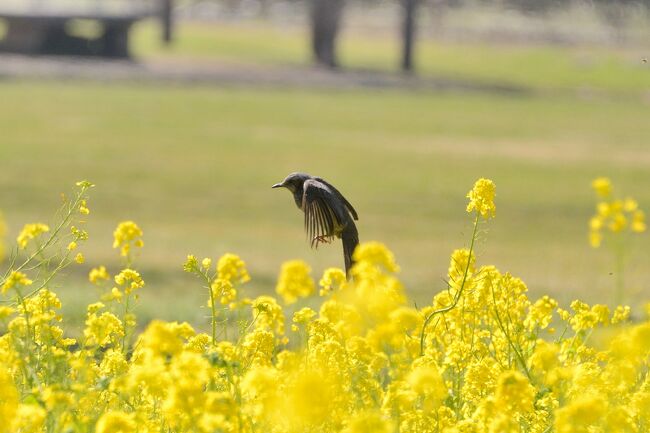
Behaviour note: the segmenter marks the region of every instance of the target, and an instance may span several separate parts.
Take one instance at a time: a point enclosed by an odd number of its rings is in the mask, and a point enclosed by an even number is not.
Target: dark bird
[[[346,274],[348,275],[353,262],[352,255],[359,242],[357,229],[354,220],[358,220],[357,212],[342,194],[332,185],[323,179],[303,173],[291,173],[283,181],[272,186],[272,188],[285,187],[292,193],[297,207],[303,211],[305,216],[304,221],[305,229],[312,248],[318,247],[319,243],[329,243],[336,237],[342,240]]]

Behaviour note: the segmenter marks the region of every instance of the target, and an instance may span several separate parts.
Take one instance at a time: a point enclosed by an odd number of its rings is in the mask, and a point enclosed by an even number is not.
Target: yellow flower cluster
[[[101,266],[92,269],[89,273],[89,281],[94,284],[97,284],[102,281],[106,281],[110,279],[110,275],[109,275],[105,266]]]
[[[114,278],[115,283],[127,294],[130,294],[131,292],[143,287],[145,283],[138,272],[134,270],[128,268],[123,270],[117,275]]]
[[[312,294],[315,289],[315,284],[313,280],[310,276],[311,268],[304,261],[298,260],[294,260],[283,263],[278,282],[276,287],[276,291],[283,299],[286,304],[293,304],[300,298],[306,297]]]
[[[24,286],[29,286],[34,282],[28,278],[27,279],[27,275],[22,272],[18,271],[12,271],[6,279],[0,288],[0,293],[4,294],[9,290],[17,287]]]
[[[80,339],[64,338],[60,300],[46,288],[26,297],[14,288],[28,285],[28,275],[16,269],[5,279],[6,297],[15,292],[15,307],[0,308],[0,432],[194,433],[331,433],[606,433],[610,432],[643,433],[650,431],[650,318],[629,323],[630,309],[574,301],[565,311],[548,295],[531,301],[524,281],[491,265],[481,265],[472,248],[455,250],[451,255],[446,285],[429,303],[416,308],[407,298],[398,276],[399,268],[392,253],[382,243],[372,242],[358,246],[349,282],[340,269],[327,269],[320,280],[321,298],[314,296],[315,284],[306,263],[292,260],[283,266],[276,289],[285,301],[298,304],[291,317],[272,295],[241,299],[236,289],[250,278],[243,260],[229,253],[217,261],[189,256],[183,268],[201,279],[211,298],[212,336],[196,330],[187,323],[151,321],[139,335],[129,306],[138,290],[146,290],[141,275],[132,268],[122,269],[111,281],[106,267],[97,267],[88,275],[92,283],[106,288],[102,301],[89,305]],[[472,209],[494,211],[483,201]],[[230,304],[222,311],[217,309],[217,299]],[[284,332],[289,317],[293,334]]]
[[[470,200],[466,210],[469,212],[475,211],[484,218],[487,219],[495,216],[496,208],[494,203],[494,199],[496,194],[496,188],[494,182],[488,179],[482,178],[477,180],[472,190],[466,195]]]
[[[611,181],[607,178],[602,177],[596,179],[592,182],[592,186],[597,195],[600,199],[596,206],[596,212],[589,222],[589,239],[590,243],[593,248],[598,248],[601,244],[603,240],[603,230],[615,235],[620,234],[626,231],[637,233],[646,232],[645,213],[639,207],[637,201],[632,198],[619,199],[612,196],[612,188]]]
[[[237,297],[237,287],[249,281],[250,278],[244,262],[239,256],[229,253],[222,256],[217,262],[216,271],[211,271],[212,259],[207,257],[202,260],[200,266],[198,259],[193,255],[188,255],[187,259],[183,265],[183,271],[194,274],[202,279],[209,291],[208,306],[211,310],[212,334],[212,342],[216,344],[217,328],[217,317],[221,314],[225,315],[226,312],[218,309],[218,305],[228,305],[227,309],[235,309],[239,305],[235,302]],[[246,300],[246,304],[250,304],[250,300]]]
[[[113,233],[114,239],[113,248],[120,248],[120,254],[124,257],[128,256],[133,246],[139,248],[144,245],[142,238],[143,232],[134,221],[125,221],[120,223]]]
[[[33,223],[31,224],[26,224],[21,231],[17,238],[17,242],[20,249],[25,249],[29,242],[37,238],[42,234],[51,231],[48,225],[41,223]]]
[[[333,291],[340,290],[347,281],[346,275],[341,269],[335,268],[327,268],[319,282],[320,290],[320,296],[325,296]]]
[[[222,280],[226,280],[234,284],[242,284],[251,280],[244,262],[236,254],[225,254],[217,261],[217,277]],[[203,260],[204,268],[206,263],[209,265],[208,258]]]

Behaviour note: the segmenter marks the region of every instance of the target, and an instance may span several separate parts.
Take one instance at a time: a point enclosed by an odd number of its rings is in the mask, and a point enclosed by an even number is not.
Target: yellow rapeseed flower
[[[145,283],[138,272],[132,269],[126,268],[114,277],[114,280],[117,285],[124,288],[124,292],[127,294],[131,293],[131,292],[144,287]]]
[[[647,227],[645,221],[645,215],[644,211],[640,210],[635,210],[632,216],[631,231],[639,233],[645,232]]]
[[[495,396],[496,404],[513,411],[524,413],[532,411],[535,397],[535,389],[524,375],[517,371],[509,370],[501,374],[498,380]]]
[[[277,370],[275,368],[264,366],[255,366],[246,373],[241,380],[241,390],[244,397],[249,398],[256,403],[253,404],[260,405],[254,409],[257,415],[267,416],[274,413],[273,407],[275,404],[277,397],[279,377]]]
[[[23,404],[19,405],[14,423],[14,428],[22,433],[39,433],[43,431],[44,423],[47,415],[45,410],[37,404]]]
[[[198,270],[198,259],[193,255],[187,255],[187,259],[183,265],[183,270],[186,272],[190,273],[195,271]]]
[[[107,281],[102,301],[89,304],[80,341],[65,337],[60,299],[45,287],[33,293],[22,288],[31,283],[27,275],[38,275],[39,286],[50,277],[38,254],[26,265],[21,259],[2,276],[1,290],[19,289],[0,300],[0,433],[84,432],[105,433],[163,432],[284,433],[524,433],[646,433],[650,424],[650,322],[626,306],[611,307],[574,301],[569,312],[547,295],[531,301],[524,281],[491,265],[481,264],[475,250],[457,249],[452,253],[446,284],[440,283],[432,300],[418,306],[406,297],[392,252],[381,243],[371,242],[357,247],[350,281],[340,269],[328,268],[319,283],[327,298],[309,300],[309,307],[284,309],[273,296],[239,297],[240,285],[249,278],[244,262],[235,254],[225,254],[214,269],[212,260],[189,257],[184,267],[212,289],[213,300],[231,304],[231,310],[212,308],[212,336],[194,330],[189,324],[152,320],[138,336],[131,293],[145,285],[139,273],[127,267],[111,280],[104,266],[92,270],[88,279],[95,284]],[[598,205],[588,229],[602,236],[632,232],[639,206],[633,199],[610,198]],[[304,261],[285,267],[277,290],[290,302],[313,292],[315,284]],[[88,236],[82,230],[71,228],[72,233],[52,239],[59,250]],[[285,335],[287,316],[293,329],[301,332]],[[69,251],[57,252],[67,265]],[[611,223],[625,228],[613,234]],[[477,201],[476,217],[483,217]],[[551,337],[550,325],[559,329]]]
[[[617,306],[615,309],[611,319],[611,324],[616,324],[627,321],[629,319],[631,312],[631,308],[628,306]]]
[[[311,269],[303,260],[294,260],[283,263],[276,288],[276,292],[281,296],[286,304],[291,304],[296,302],[298,298],[310,296],[315,291],[315,284],[310,275]]]
[[[354,261],[358,264],[361,263],[373,267],[377,267],[392,273],[397,273],[400,269],[396,262],[393,254],[384,244],[374,241],[370,241],[359,245],[355,250],[353,254]]]
[[[251,302],[251,311],[254,321],[254,325],[256,329],[271,331],[278,335],[283,335],[285,327],[285,317],[282,308],[273,297],[263,295],[258,297]]]
[[[545,341],[541,339],[539,339],[536,344],[535,350],[531,358],[531,367],[543,375],[548,373],[559,364],[558,354],[561,351],[559,346]]]
[[[79,212],[83,215],[88,215],[90,212],[89,208],[87,206],[87,201],[85,200],[81,200],[79,208]]]
[[[150,351],[158,356],[170,356],[178,354],[182,351],[184,341],[195,335],[195,332],[189,324],[176,322],[168,323],[158,320],[153,320],[141,336],[142,348]]]
[[[325,296],[330,293],[337,291],[343,288],[347,280],[346,276],[344,271],[338,268],[327,268],[324,272],[322,277],[319,282],[319,286],[321,287],[320,292],[319,291],[320,296]]]
[[[224,305],[230,304],[231,302],[235,301],[237,295],[237,291],[230,280],[227,279],[217,278],[211,283],[211,289],[213,293],[213,298],[218,299],[221,304]],[[208,306],[212,306],[210,304],[211,300],[209,298],[208,302]]]
[[[600,177],[593,180],[591,185],[599,197],[605,198],[609,197],[612,191],[612,187],[610,179],[606,177]]]
[[[438,406],[447,394],[447,391],[442,377],[438,369],[435,365],[425,365],[414,368],[408,377],[408,382],[415,393],[432,400]]]
[[[599,306],[595,305],[591,308],[585,303],[579,300],[575,300],[571,303],[571,307],[575,312],[569,321],[572,327],[576,332],[589,329],[593,329],[598,323],[606,323],[608,315],[604,315],[598,312],[601,310]]]
[[[120,256],[127,256],[133,246],[138,247],[142,247],[144,244],[142,239],[143,233],[136,223],[132,221],[126,221],[119,223],[113,234],[114,238],[113,248],[120,248]]]
[[[586,433],[594,431],[594,425],[600,422],[606,410],[606,403],[601,396],[585,394],[579,396],[573,401],[555,412],[555,420],[554,425],[556,433]]]
[[[301,324],[302,325],[306,325],[315,317],[317,313],[309,307],[305,307],[300,310],[294,313],[292,321],[293,322],[292,327],[293,332],[298,330],[297,325]]]
[[[601,245],[603,237],[602,233],[596,230],[592,230],[589,234],[589,242],[592,248],[597,248]]]
[[[74,259],[76,263],[80,264],[84,263],[85,259],[82,253],[77,253]]]
[[[335,378],[327,377],[318,371],[314,371],[304,370],[296,375],[296,377],[291,380],[287,390],[284,413],[289,416],[289,421],[298,428],[300,426],[311,425],[315,427],[323,424],[330,415],[334,406],[336,383]]]
[[[3,294],[9,290],[17,286],[30,286],[33,282],[27,276],[27,275],[21,272],[17,271],[12,271],[3,284],[0,288],[0,292]]]
[[[14,418],[18,409],[19,395],[11,376],[10,372],[4,365],[0,364],[0,421],[0,433],[8,433],[13,431],[11,422]]]
[[[0,306],[0,320],[6,319],[7,318],[12,315],[15,311],[14,308],[6,306]]]
[[[30,241],[38,237],[42,234],[50,231],[50,229],[48,225],[41,223],[35,223],[31,224],[26,224],[21,231],[17,238],[17,242],[20,249],[25,249]]]
[[[594,180],[592,184],[601,200],[596,205],[596,213],[589,221],[589,243],[594,248],[600,247],[604,238],[604,232],[608,232],[615,236],[619,236],[625,232],[640,233],[646,231],[645,214],[640,208],[637,201],[629,196],[623,200],[611,196],[611,182],[605,178],[599,178]]]
[[[91,270],[88,277],[90,282],[94,284],[96,284],[103,280],[105,281],[110,279],[110,276],[107,271],[106,267],[102,265],[96,268],[91,269]]]
[[[341,433],[391,433],[395,431],[393,423],[378,411],[366,411],[355,415],[348,422],[346,427]]]
[[[82,180],[77,182],[76,181],[75,185],[83,189],[86,189],[95,187],[95,185],[90,182],[86,180]]]
[[[132,415],[127,414],[119,411],[111,411],[102,415],[96,424],[95,433],[134,433],[138,430],[137,425]]]
[[[534,304],[529,307],[529,312],[524,322],[524,326],[530,330],[537,328],[542,329],[546,329],[550,324],[552,320],[552,313],[557,308],[558,304],[556,300],[548,296],[544,296],[537,300]]]
[[[86,339],[86,344],[91,346],[96,345],[102,347],[116,344],[124,335],[124,327],[121,320],[113,314],[109,312],[105,312],[99,315],[93,313],[89,313],[85,322],[86,326],[84,330],[84,335]]]
[[[470,200],[466,209],[468,213],[475,211],[480,214],[483,218],[487,219],[495,216],[496,208],[494,201],[496,188],[494,182],[488,179],[480,178],[474,185],[473,189],[468,192],[467,196]]]
[[[242,284],[250,281],[250,277],[246,268],[245,262],[238,256],[232,253],[228,253],[219,258],[217,265],[217,272],[218,278],[229,281],[233,284]]]

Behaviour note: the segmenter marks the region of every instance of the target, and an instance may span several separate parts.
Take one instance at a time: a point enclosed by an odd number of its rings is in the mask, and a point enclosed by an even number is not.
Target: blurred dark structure
[[[336,49],[337,36],[340,31],[344,3],[353,8],[365,7],[370,8],[397,2],[400,8],[400,53],[399,64],[402,71],[409,73],[416,71],[418,24],[426,24],[428,34],[436,33],[437,29],[432,30],[431,26],[441,26],[446,13],[452,10],[480,10],[493,12],[492,18],[496,17],[495,12],[502,11],[504,20],[520,19],[520,23],[524,23],[520,31],[523,35],[526,23],[534,22],[534,18],[539,19],[538,23],[546,19],[550,24],[545,32],[538,26],[534,29],[529,29],[529,34],[521,37],[526,40],[532,37],[544,38],[544,42],[573,43],[571,38],[566,35],[559,36],[553,33],[553,20],[564,13],[571,12],[573,7],[581,7],[601,16],[608,25],[613,35],[611,39],[607,36],[591,34],[592,39],[610,40],[618,44],[625,43],[629,31],[627,24],[632,16],[650,18],[650,0],[396,0],[306,0],[310,5],[310,21],[312,40],[312,54],[317,64],[333,67],[337,66]],[[492,30],[492,36],[499,37],[503,40],[511,40],[507,29]],[[600,25],[595,20],[585,25]],[[289,0],[297,4],[301,0]],[[273,0],[257,0],[267,2]]]
[[[415,35],[416,16],[418,5],[421,0],[402,0],[402,4],[404,11],[404,18],[402,30],[403,39],[402,58],[401,68],[405,72],[411,72],[413,69],[413,55]]]
[[[312,50],[315,62],[319,65],[329,67],[336,67],[338,63],[336,53],[336,39],[339,31],[342,12],[345,0],[311,0],[310,10],[311,26]]]
[[[614,35],[617,42],[621,43],[625,42],[626,37],[625,32],[625,26],[626,16],[632,9],[632,13],[639,14],[650,9],[650,0],[594,0],[595,5],[597,6],[600,13],[614,31]]]
[[[173,37],[173,0],[161,0],[161,16],[163,32],[162,39],[165,44],[171,44]]]
[[[172,0],[35,0],[24,0],[19,5],[0,3],[0,20],[4,21],[6,28],[4,38],[0,39],[0,51],[33,55],[68,55],[125,58],[129,57],[129,35],[132,25],[140,20],[152,17],[158,17],[163,25],[162,40],[168,44],[172,39]]]
[[[317,65],[333,68],[338,66],[336,50],[336,42],[340,27],[345,0],[310,0],[310,8],[311,40],[313,58]],[[402,28],[402,56],[401,67],[403,71],[410,73],[413,69],[413,55],[415,39],[415,33],[417,10],[421,0],[400,0],[404,13]]]

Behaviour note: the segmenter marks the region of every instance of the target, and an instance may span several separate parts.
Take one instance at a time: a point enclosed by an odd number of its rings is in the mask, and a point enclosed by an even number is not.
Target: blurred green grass
[[[242,292],[249,296],[271,292],[282,261],[301,257],[313,265],[315,279],[328,266],[342,266],[339,243],[310,251],[302,231],[302,217],[287,192],[269,189],[289,172],[299,170],[323,176],[338,186],[358,209],[361,240],[383,240],[396,254],[407,290],[421,306],[442,288],[451,250],[467,245],[470,227],[465,195],[477,177],[491,177],[497,184],[498,217],[486,226],[478,246],[480,263],[492,263],[525,279],[533,297],[548,293],[566,302],[578,296],[593,302],[611,302],[614,283],[612,260],[606,250],[590,250],[585,227],[595,205],[589,182],[598,175],[611,176],[618,190],[638,198],[643,209],[650,208],[650,122],[650,107],[644,99],[650,85],[650,71],[640,62],[641,52],[600,48],[499,45],[421,41],[419,45],[418,65],[423,76],[461,79],[473,82],[525,86],[535,91],[519,95],[492,93],[438,93],[401,90],[310,90],[176,85],[169,83],[120,83],[0,80],[0,183],[3,187],[0,208],[7,217],[13,238],[25,222],[48,221],[59,203],[59,193],[69,191],[75,181],[86,177],[98,185],[92,194],[86,264],[74,266],[54,284],[64,301],[65,313],[78,327],[87,304],[99,296],[85,280],[90,267],[105,263],[113,274],[121,267],[116,251],[111,249],[113,228],[122,220],[133,219],[144,228],[146,245],[136,263],[147,281],[138,309],[143,323],[154,317],[205,324],[205,296],[198,282],[180,270],[187,253],[216,258],[227,251],[240,254],[247,262],[254,280]],[[145,23],[136,27],[134,51],[142,61],[241,63],[262,66],[296,66],[308,64],[307,43],[301,30],[257,23],[208,25],[181,23],[176,43],[170,49],[159,47],[154,24]],[[342,58],[344,67],[392,70],[397,58],[396,41],[387,36],[355,33],[342,38]],[[631,303],[649,299],[647,234],[633,244],[627,274]]]
[[[643,62],[648,56],[646,47],[619,47],[519,44],[495,44],[488,42],[460,42],[440,41],[423,37],[418,39],[416,47],[416,65],[419,73],[424,76],[452,79],[488,84],[520,86],[538,90],[613,92],[630,95],[650,92],[650,64]],[[290,25],[282,26],[261,22],[222,22],[207,24],[181,21],[177,29],[177,39],[171,47],[163,47],[159,42],[159,29],[155,23],[145,22],[135,27],[133,50],[140,58],[183,58],[266,65],[308,65],[310,60],[307,30]],[[349,68],[381,70],[387,71],[396,70],[399,64],[399,40],[397,32],[367,32],[354,30],[342,32],[340,40],[340,54],[342,66]]]
[[[638,198],[643,208],[650,208],[650,135],[650,106],[637,99],[580,100],[572,96],[507,96],[496,94],[415,93],[406,91],[249,89],[155,84],[121,84],[0,81],[0,103],[2,209],[9,223],[11,239],[26,222],[48,221],[59,202],[59,193],[69,191],[76,180],[87,178],[97,184],[91,195],[86,264],[73,266],[53,286],[63,297],[66,314],[79,323],[86,304],[98,296],[85,279],[90,267],[105,263],[113,274],[120,269],[116,250],[111,250],[112,232],[119,221],[133,218],[144,230],[145,245],[136,263],[147,282],[138,311],[143,321],[156,317],[205,324],[205,295],[198,282],[180,269],[187,253],[215,258],[226,252],[237,252],[247,261],[253,280],[243,291],[244,296],[272,292],[281,262],[297,257],[311,262],[316,279],[326,267],[343,265],[339,243],[310,251],[302,229],[302,217],[287,192],[269,188],[291,171],[301,170],[325,177],[340,188],[360,213],[359,229],[361,240],[382,240],[395,252],[407,290],[421,306],[442,288],[451,250],[467,245],[470,227],[465,195],[478,177],[491,177],[497,184],[497,218],[486,226],[478,246],[480,263],[492,263],[526,280],[533,297],[548,293],[566,302],[578,296],[593,302],[611,302],[614,283],[612,261],[605,250],[591,250],[587,244],[587,222],[595,204],[589,181],[599,175],[611,176],[617,189]],[[632,302],[648,299],[647,234],[635,242],[627,274]]]

